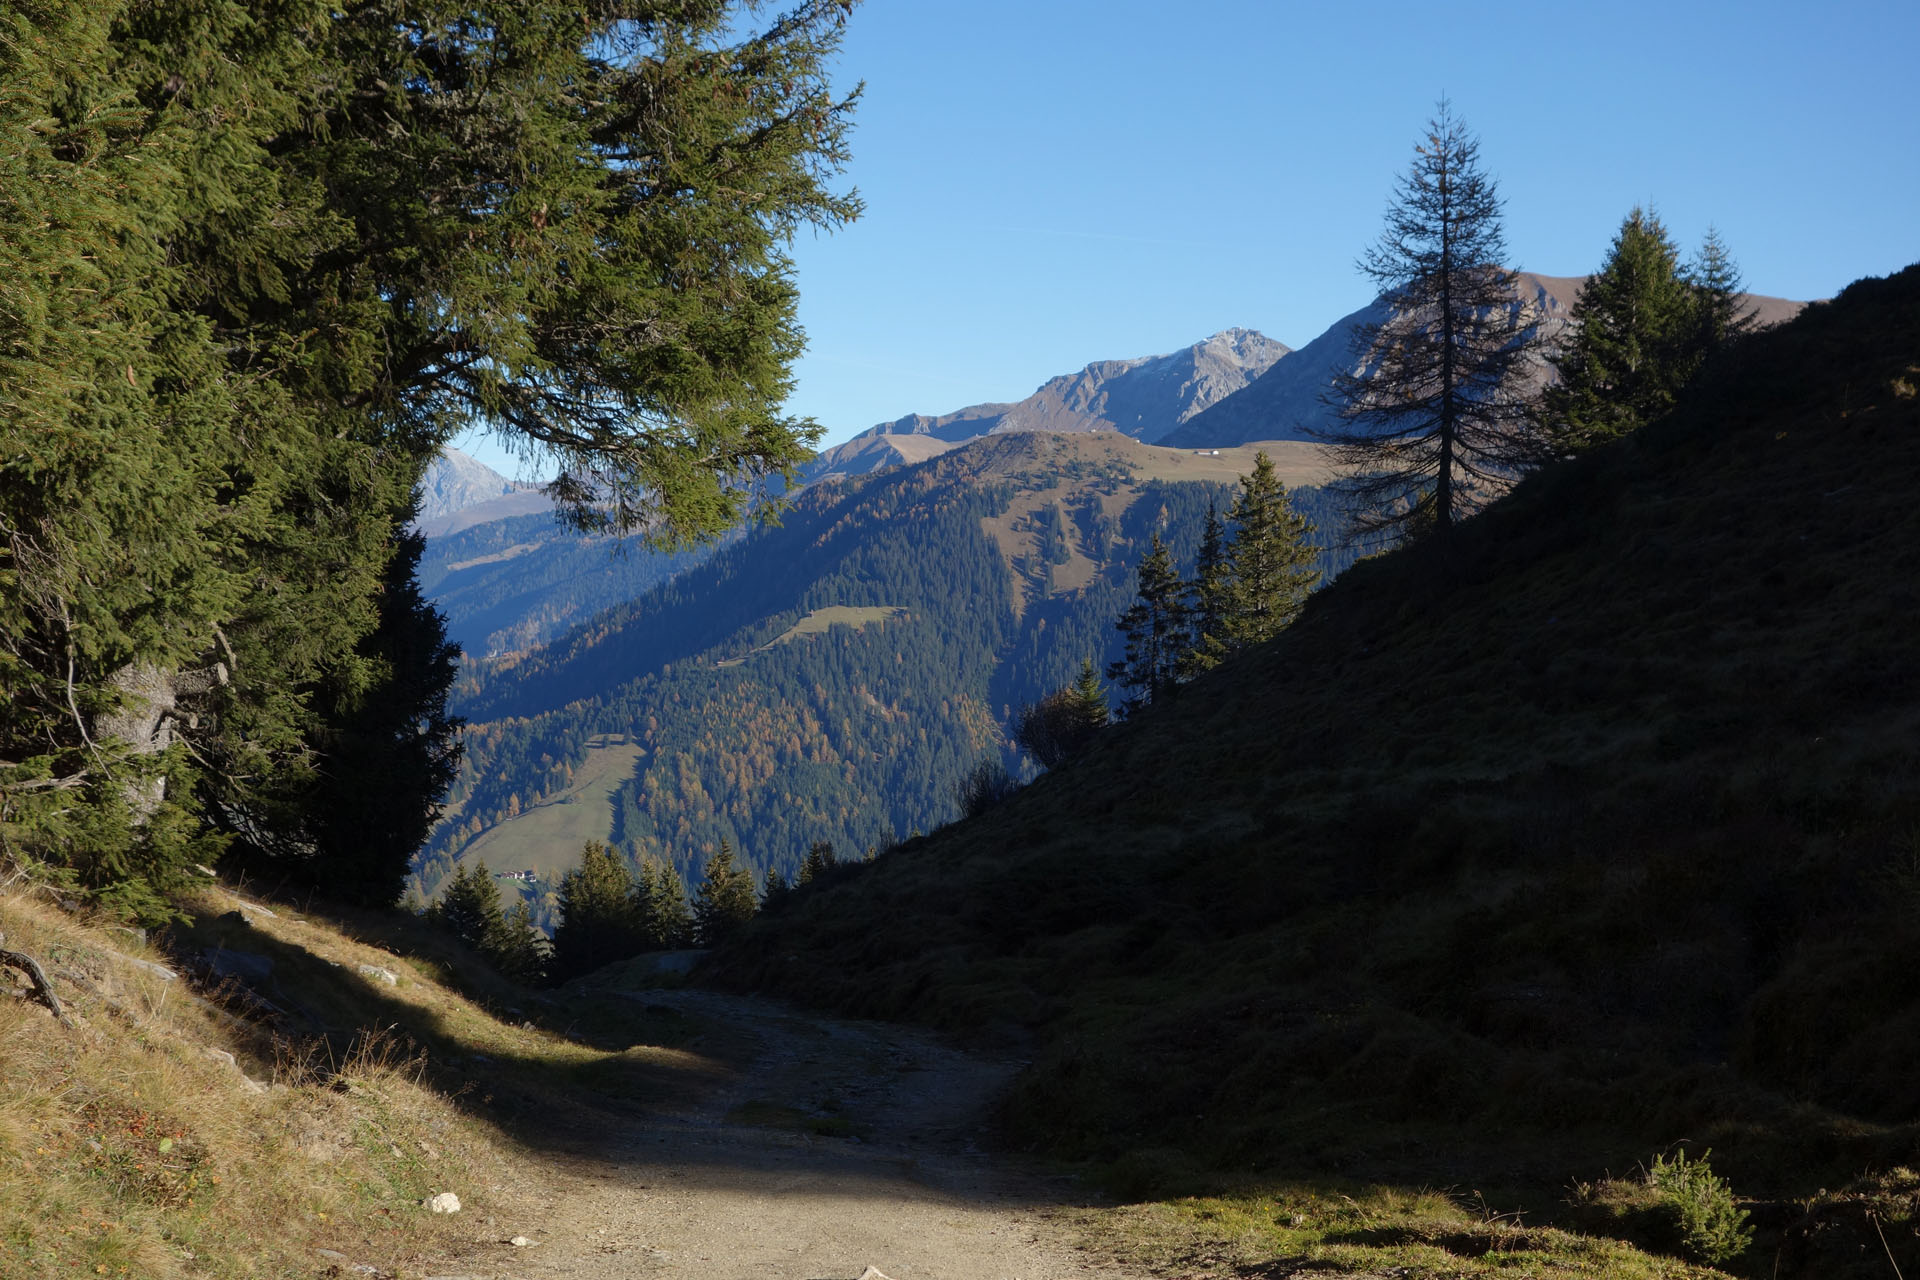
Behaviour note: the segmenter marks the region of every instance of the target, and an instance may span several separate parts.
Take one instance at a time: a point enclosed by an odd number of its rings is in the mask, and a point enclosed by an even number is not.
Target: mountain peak
[[[1149,444],[1161,440],[1194,416],[1250,384],[1290,352],[1288,347],[1252,329],[1226,329],[1173,353],[1095,362],[1075,372],[1055,376],[1022,401],[975,404],[940,416],[913,414],[877,426],[823,452],[808,473],[809,480],[868,472],[925,458],[948,447],[987,435],[1021,431],[1062,432],[1115,431]]]

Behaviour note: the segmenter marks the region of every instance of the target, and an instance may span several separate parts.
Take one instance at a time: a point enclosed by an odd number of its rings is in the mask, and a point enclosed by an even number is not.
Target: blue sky
[[[866,84],[845,180],[866,198],[866,216],[831,236],[803,235],[794,247],[808,343],[789,408],[819,420],[830,444],[885,419],[1028,395],[1044,379],[1100,359],[1164,353],[1239,324],[1299,347],[1368,298],[1353,261],[1377,235],[1387,198],[1442,93],[1480,139],[1483,167],[1499,180],[1513,265],[1555,276],[1592,271],[1629,208],[1650,201],[1684,249],[1717,225],[1755,292],[1809,299],[1920,259],[1920,3],[1771,4],[1299,5],[1257,0],[865,0],[851,16],[837,79]]]

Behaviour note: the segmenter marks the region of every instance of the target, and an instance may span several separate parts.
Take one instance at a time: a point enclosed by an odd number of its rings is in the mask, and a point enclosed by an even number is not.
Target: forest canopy
[[[0,562],[0,842],[8,859],[49,869],[132,913],[154,915],[187,867],[227,851],[352,896],[391,901],[450,776],[455,748],[444,701],[453,670],[439,617],[410,584],[418,547],[403,531],[422,469],[454,432],[478,424],[561,465],[554,495],[575,522],[674,543],[710,537],[742,518],[757,478],[791,472],[818,432],[781,411],[802,339],[786,242],[801,225],[834,227],[859,213],[857,197],[834,188],[854,104],[825,78],[849,4],[804,3],[782,15],[719,0],[592,5],[159,1],[76,6],[23,3],[0,15]],[[346,794],[372,820],[336,820]]]

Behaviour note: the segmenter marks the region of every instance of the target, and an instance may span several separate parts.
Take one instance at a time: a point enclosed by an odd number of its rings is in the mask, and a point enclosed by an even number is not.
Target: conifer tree
[[[821,840],[811,844],[801,863],[797,881],[801,885],[809,884],[827,873],[839,863],[832,842]]]
[[[1084,748],[1110,719],[1106,691],[1090,659],[1084,659],[1074,683],[1022,709],[1016,720],[1015,740],[1045,768],[1052,769]]]
[[[716,853],[707,861],[702,881],[695,893],[693,908],[694,933],[700,947],[712,947],[720,945],[735,935],[756,914],[757,906],[751,873],[736,865],[730,843],[723,838]]]
[[[772,911],[783,905],[793,892],[793,887],[777,869],[769,867],[763,879],[760,894],[760,912]]]
[[[1230,572],[1226,535],[1215,504],[1210,501],[1196,560],[1194,577],[1189,587],[1191,642],[1181,673],[1188,676],[1216,667],[1229,652]]]
[[[1558,448],[1576,450],[1625,435],[1667,411],[1692,370],[1693,297],[1681,275],[1678,251],[1657,216],[1636,206],[1624,220],[1599,271],[1585,280],[1572,311],[1573,334],[1565,349],[1553,359],[1561,380],[1544,394],[1545,411]]]
[[[639,947],[649,950],[675,949],[689,944],[693,928],[684,885],[678,872],[671,864],[649,857],[641,862],[632,893],[632,907]]]
[[[552,972],[557,981],[566,981],[637,953],[640,947],[632,909],[634,878],[618,855],[601,841],[589,841],[582,849],[580,864],[563,876],[558,887],[560,918],[552,936]]]
[[[535,925],[531,906],[523,899],[506,908],[499,919],[497,927],[482,950],[501,975],[524,985],[535,985],[546,977],[548,954],[546,942]]]
[[[300,0],[190,6],[101,4],[16,7],[0,17],[8,91],[0,101],[0,681],[0,793],[11,858],[50,866],[118,911],[160,918],[189,867],[231,848],[294,878],[369,900],[396,894],[410,835],[430,819],[445,758],[439,658],[421,610],[409,621],[387,603],[408,496],[440,444],[473,422],[563,464],[554,494],[580,521],[672,540],[713,536],[742,516],[758,485],[810,456],[814,425],[781,410],[800,336],[787,240],[802,226],[832,227],[858,214],[858,199],[832,191],[853,103],[826,83],[848,4],[809,0],[770,20],[729,0],[637,10],[484,0],[457,13]],[[347,756],[396,731],[383,769],[356,779]],[[368,785],[366,824],[337,803]]]
[[[1241,479],[1241,488],[1230,514],[1234,529],[1225,555],[1223,625],[1227,649],[1238,650],[1270,639],[1295,619],[1319,575],[1312,567],[1318,551],[1312,541],[1315,530],[1304,516],[1294,511],[1269,455],[1263,450],[1257,454],[1253,471]]]
[[[1170,553],[1156,530],[1137,572],[1136,600],[1115,623],[1125,641],[1123,657],[1108,666],[1107,677],[1133,693],[1123,703],[1130,715],[1171,693],[1178,679],[1183,657],[1190,647],[1184,584],[1174,570]]]
[[[457,868],[432,912],[433,918],[461,941],[477,951],[483,950],[490,939],[496,937],[502,913],[497,884],[482,860],[471,865]]]
[[[1480,169],[1477,142],[1443,99],[1388,209],[1384,234],[1362,259],[1361,268],[1380,288],[1381,318],[1355,326],[1352,368],[1335,376],[1328,400],[1341,414],[1340,426],[1314,432],[1345,476],[1334,483],[1352,502],[1357,530],[1447,538],[1453,526],[1507,489],[1518,474],[1547,456],[1526,380],[1544,349],[1535,317],[1516,295],[1516,274],[1502,265],[1506,255],[1496,183]]]
[[[1068,691],[1076,720],[1087,728],[1089,734],[1106,726],[1110,719],[1110,711],[1106,689],[1096,671],[1091,658],[1084,658],[1074,682]]]
[[[1683,275],[1693,295],[1692,331],[1689,338],[1696,358],[1703,360],[1722,345],[1752,331],[1756,325],[1756,313],[1746,298],[1741,274],[1717,229],[1710,226],[1699,249]]]

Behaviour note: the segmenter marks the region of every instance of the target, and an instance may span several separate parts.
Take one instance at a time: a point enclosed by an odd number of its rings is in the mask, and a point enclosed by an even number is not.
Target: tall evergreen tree
[[[1148,551],[1138,568],[1136,600],[1115,623],[1125,641],[1123,657],[1108,666],[1107,677],[1133,692],[1124,703],[1129,715],[1170,693],[1177,683],[1190,636],[1184,585],[1173,566],[1170,553],[1155,530]]]
[[[1573,334],[1565,349],[1553,359],[1561,379],[1544,394],[1545,412],[1559,449],[1580,449],[1624,435],[1667,411],[1691,372],[1690,343],[1694,317],[1693,296],[1681,276],[1678,250],[1655,214],[1636,206],[1624,220],[1599,271],[1585,280],[1572,311]]]
[[[831,841],[814,841],[804,855],[799,871],[797,880],[799,884],[809,884],[831,871],[838,863],[836,852]]]
[[[637,953],[641,948],[632,906],[635,879],[615,852],[600,841],[589,841],[582,849],[580,865],[564,874],[558,887],[560,919],[552,935],[552,973],[557,980],[566,981]]]
[[[802,225],[835,226],[859,211],[855,198],[831,191],[852,106],[825,78],[849,5],[810,0],[760,26],[741,3],[582,11],[542,0],[447,11],[297,0],[24,7],[0,15],[0,191],[0,788],[7,856],[53,866],[123,911],[164,915],[163,895],[227,842],[367,897],[393,886],[394,851],[435,803],[434,644],[395,645],[384,600],[407,496],[438,446],[472,421],[564,465],[555,493],[581,521],[669,540],[711,536],[741,516],[759,478],[807,458],[814,426],[780,411],[800,338],[787,240]],[[414,697],[379,807],[396,825],[365,850],[329,806],[352,778],[340,755],[396,730],[376,722],[395,689]]]
[[[1520,472],[1545,457],[1545,442],[1536,422],[1526,377],[1543,350],[1535,317],[1516,295],[1516,274],[1502,265],[1506,255],[1496,183],[1480,169],[1478,143],[1443,99],[1387,211],[1385,231],[1359,263],[1380,289],[1381,318],[1355,326],[1354,367],[1335,376],[1328,398],[1341,414],[1341,425],[1315,433],[1344,475],[1335,485],[1352,501],[1357,529],[1446,537],[1453,526],[1505,490]]]
[[[523,985],[535,985],[546,977],[548,950],[546,941],[534,924],[532,907],[522,899],[506,909],[484,947],[484,953],[500,974]]]
[[[479,951],[497,934],[502,912],[497,885],[483,860],[457,868],[429,913],[432,918],[471,948]]]
[[[702,947],[717,947],[736,934],[757,912],[757,902],[751,873],[736,865],[730,844],[723,838],[718,849],[706,864],[702,881],[695,893],[692,910],[695,938]]]
[[[1264,450],[1257,454],[1253,471],[1241,479],[1241,488],[1230,514],[1234,530],[1224,558],[1222,623],[1228,648],[1239,649],[1271,639],[1297,616],[1319,575],[1313,567],[1319,552],[1312,540],[1315,530],[1304,516],[1294,511],[1270,458]]]
[[[1191,643],[1185,656],[1182,674],[1189,675],[1216,667],[1229,652],[1228,620],[1229,616],[1230,570],[1225,530],[1215,505],[1210,501],[1189,591]]]
[[[674,949],[688,945],[692,937],[693,925],[683,882],[677,870],[668,863],[650,857],[642,860],[633,886],[631,903],[639,947],[648,950]]]
[[[1722,345],[1751,331],[1756,327],[1756,313],[1746,298],[1741,274],[1717,229],[1710,226],[1699,249],[1683,275],[1693,294],[1691,345],[1697,358],[1703,359]]]

